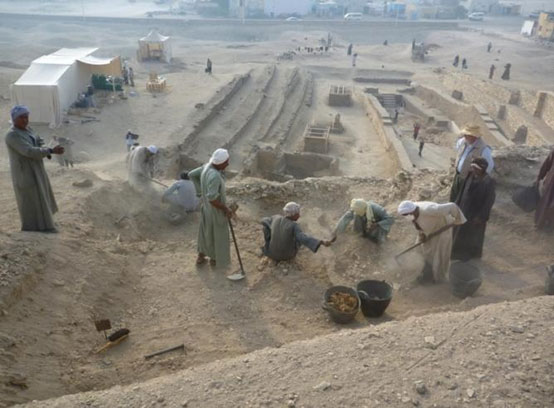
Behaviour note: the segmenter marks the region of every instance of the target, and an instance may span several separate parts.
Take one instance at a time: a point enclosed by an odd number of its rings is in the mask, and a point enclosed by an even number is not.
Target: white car
[[[302,19],[292,16],[287,18],[286,19],[285,21],[291,22],[295,22],[302,21]]]
[[[362,20],[362,13],[348,13],[344,15],[344,20],[347,21],[357,21]]]
[[[473,12],[468,15],[468,19],[471,21],[483,21],[484,19],[484,13],[482,12]]]

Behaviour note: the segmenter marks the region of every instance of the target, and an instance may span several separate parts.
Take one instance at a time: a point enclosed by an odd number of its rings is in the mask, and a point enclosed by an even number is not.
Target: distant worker
[[[407,217],[411,220],[419,234],[416,243],[422,242],[422,252],[424,259],[424,266],[421,274],[417,279],[419,283],[438,283],[444,281],[446,275],[449,271],[453,236],[452,231],[446,227],[449,226],[461,225],[467,221],[459,207],[453,203],[439,204],[432,202],[422,202],[402,201],[398,208],[398,213],[403,216]]]
[[[205,72],[211,75],[212,73],[212,61],[208,58],[207,60]]]
[[[128,69],[125,65],[122,70],[122,75],[124,82],[125,85],[129,85],[129,76]]]
[[[57,135],[53,135],[51,140],[46,147],[53,148],[56,146],[61,145],[59,140],[58,139]],[[62,154],[58,154],[57,156],[56,154],[56,160],[58,164],[62,167],[66,166],[65,165]]]
[[[502,73],[501,79],[504,80],[509,80],[510,78],[510,76],[511,64],[509,63],[505,65],[503,75]]]
[[[352,67],[356,67],[356,62],[358,55],[357,53],[354,53],[352,57]]]
[[[353,199],[350,204],[350,209],[342,216],[334,230],[332,241],[336,240],[337,235],[345,232],[350,223],[353,222],[353,230],[361,236],[379,244],[383,243],[386,239],[394,222],[394,218],[388,214],[384,208],[374,202],[361,199]]]
[[[458,67],[459,63],[459,57],[460,59],[459,55],[456,55],[455,57],[452,65],[455,67]]]
[[[479,126],[467,126],[461,130],[461,136],[456,143],[457,157],[455,164],[455,169],[456,173],[453,180],[450,195],[450,201],[455,202],[471,169],[472,160],[478,157],[482,157],[486,159],[488,163],[486,171],[490,175],[494,167],[492,155],[492,150],[481,138]]]
[[[153,175],[153,157],[158,153],[158,149],[154,144],[147,147],[143,146],[139,146],[133,149],[130,153],[128,164],[129,176],[129,183],[134,187],[140,189],[148,189],[152,187],[151,182]]]
[[[418,122],[415,122],[413,126],[413,138],[415,141],[418,137],[418,136],[421,126]]]
[[[395,109],[395,111],[393,119],[393,123],[398,123],[399,111],[398,109]]]
[[[133,87],[135,86],[134,79],[134,71],[132,67],[129,67],[129,78],[130,86]]]
[[[489,72],[489,79],[493,80],[494,73],[496,69],[495,65],[493,63],[490,67]]]
[[[264,239],[265,243],[262,249],[262,253],[269,258],[277,262],[282,261],[289,261],[296,257],[299,250],[303,245],[313,252],[317,252],[321,245],[326,246],[330,246],[331,242],[314,238],[304,233],[297,222],[300,217],[300,205],[294,202],[288,202],[283,209],[284,215],[275,215],[271,217],[263,218],[261,222],[263,227]]]
[[[538,185],[540,198],[537,207],[535,215],[535,224],[538,229],[549,230],[554,230],[554,149],[543,163],[540,170],[536,181]]]
[[[133,132],[129,129],[126,135],[125,134],[125,139],[126,147],[128,152],[130,151],[132,146],[135,144],[139,137],[139,135],[137,134],[131,133]]]
[[[463,58],[462,63],[462,69],[468,69],[467,60],[466,58]]]
[[[415,37],[412,41],[412,52],[415,48],[416,42]]]
[[[388,46],[388,40],[385,40],[383,43],[384,46]]]
[[[183,221],[187,213],[196,211],[198,209],[200,201],[197,196],[195,187],[193,182],[189,180],[188,172],[181,172],[180,179],[173,183],[164,193],[162,197],[162,202],[169,204],[169,212],[168,216],[171,223],[177,224]]]
[[[452,255],[452,259],[467,261],[471,259],[482,257],[482,253],[487,222],[496,197],[495,188],[495,181],[486,172],[489,163],[483,157],[479,157],[472,160],[470,173],[466,178],[462,188],[455,202],[461,210],[467,219],[467,223],[455,228]]]
[[[350,43],[347,49],[347,56],[351,56],[352,55],[353,45],[354,44]]]
[[[422,153],[424,148],[425,142],[425,138],[422,136],[424,135],[418,135],[419,142],[418,153],[419,157],[422,157]]]
[[[201,217],[198,235],[198,256],[195,264],[202,265],[210,258],[210,264],[219,268],[227,268],[230,263],[230,255],[229,220],[233,215],[233,210],[227,206],[225,180],[222,172],[228,167],[230,158],[227,149],[217,149],[212,155],[208,163],[189,172],[189,178],[194,183],[197,195],[201,198]]]
[[[58,145],[52,148],[42,147],[42,141],[28,125],[30,111],[26,106],[16,105],[11,110],[12,127],[5,137],[9,157],[12,180],[17,204],[20,216],[22,231],[34,231],[50,233],[57,232],[53,217],[58,209],[47,174],[44,167],[43,159],[46,157],[50,158],[52,154],[59,155],[64,153],[64,148]]]
[[[64,152],[61,156],[61,157],[63,161],[63,165],[68,168],[70,167],[74,168],[74,162],[73,149],[72,145],[74,144],[74,141],[68,138],[63,137],[59,137],[58,140],[59,140],[59,144],[64,148]]]
[[[489,42],[487,46],[487,52],[490,53],[492,48],[492,42]]]

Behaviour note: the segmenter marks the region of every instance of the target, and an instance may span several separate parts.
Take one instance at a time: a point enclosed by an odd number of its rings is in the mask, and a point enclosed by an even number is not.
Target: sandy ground
[[[264,349],[245,356],[216,362],[146,382],[100,392],[80,394],[27,405],[31,407],[132,406],[211,407],[243,406],[292,407],[374,407],[378,406],[395,407],[421,406],[454,407],[468,405],[478,407],[545,407],[554,404],[551,376],[553,352],[551,347],[553,298],[543,298],[492,305],[461,313],[443,313],[370,327],[359,330],[344,330],[339,333],[287,345],[277,349]]]
[[[98,45],[106,56],[121,52],[137,70],[135,95],[113,101],[98,94],[99,110],[87,112],[101,121],[82,124],[77,115],[58,130],[41,125],[34,127],[47,141],[53,134],[74,138],[76,151],[85,151],[90,159],[66,170],[49,161],[46,165],[61,209],[57,217],[61,232],[53,237],[20,232],[5,149],[0,149],[0,313],[0,406],[142,381],[182,370],[215,370],[219,367],[199,365],[342,330],[321,309],[322,294],[331,284],[354,285],[362,279],[384,279],[393,284],[396,293],[386,315],[372,324],[447,311],[469,310],[483,304],[537,297],[543,293],[544,267],[552,262],[552,237],[532,230],[532,215],[520,213],[509,200],[514,184],[531,182],[548,148],[514,148],[497,152],[498,199],[489,224],[484,258],[476,263],[484,273],[484,283],[475,296],[462,301],[450,294],[447,284],[432,287],[413,285],[422,259],[409,256],[398,265],[392,256],[412,243],[416,236],[411,224],[398,219],[385,246],[378,246],[348,234],[315,255],[303,249],[293,264],[268,265],[258,256],[262,239],[259,218],[279,212],[285,202],[295,199],[303,205],[302,227],[319,238],[327,238],[352,197],[372,198],[393,213],[399,201],[406,198],[445,201],[448,193],[452,134],[439,135],[425,146],[423,159],[416,157],[409,130],[415,117],[402,113],[397,127],[408,132],[402,139],[415,165],[414,174],[399,172],[360,103],[363,88],[352,78],[390,75],[391,70],[402,71],[419,83],[448,88],[461,76],[475,89],[487,74],[486,44],[490,39],[514,65],[514,82],[489,84],[491,92],[507,92],[506,86],[528,90],[553,89],[550,81],[552,52],[523,40],[453,30],[438,32],[421,39],[441,45],[424,65],[410,62],[408,41],[394,44],[392,38],[410,38],[414,30],[405,26],[392,34],[390,46],[374,45],[384,32],[377,30],[373,38],[354,44],[360,55],[356,69],[345,55],[350,38],[362,38],[362,28],[336,27],[335,45],[327,55],[297,55],[291,62],[277,59],[278,54],[301,46],[317,46],[327,30],[281,26],[279,36],[274,27],[246,42],[254,29],[227,25],[201,27],[195,34],[172,27],[176,60],[172,65],[138,64],[134,59],[136,39],[148,30],[140,25],[49,21],[24,25],[21,18],[1,25],[0,102],[0,129],[8,130],[9,87],[32,59],[63,46]],[[158,204],[131,190],[126,181],[124,134],[129,128],[140,134],[142,144],[156,143],[162,148],[157,177],[169,184],[183,163],[203,163],[213,149],[226,144],[232,154],[229,196],[241,205],[235,227],[248,279],[238,284],[226,280],[221,272],[194,266],[198,214],[192,215],[178,228],[167,224]],[[241,174],[255,155],[255,146],[264,143],[291,154],[303,151],[302,132],[312,121],[327,121],[340,112],[346,132],[332,137],[329,155],[339,161],[340,177],[310,178],[279,183]],[[452,388],[421,397],[421,404],[451,401],[451,407],[468,397],[466,387],[474,390],[482,407],[498,399],[506,404],[547,403],[548,393],[544,387],[532,399],[507,393],[504,397],[483,398],[504,375],[533,382],[527,364],[518,376],[503,366],[508,357],[498,358],[498,366],[490,366],[483,375],[496,377],[481,390],[481,379]],[[103,342],[103,335],[94,331],[94,317],[110,318],[115,328],[128,327],[132,333],[127,342],[103,355],[93,353]],[[350,406],[372,406],[373,399],[391,407],[404,397],[404,389],[391,385],[402,378],[391,368],[383,378],[400,396],[373,383],[372,395],[359,396]],[[326,102],[326,91],[331,83],[354,86],[357,95],[352,108],[330,108]],[[418,347],[394,336],[402,322],[379,327],[384,358],[400,364],[397,354],[383,351],[397,343],[406,347],[402,355]],[[270,398],[269,406],[283,406],[294,389],[286,388],[268,398],[262,388],[254,384],[245,399],[255,406]],[[155,96],[145,91],[145,82],[152,69],[168,78],[169,91]],[[439,318],[425,318],[437,339],[461,318],[447,314]],[[144,354],[183,343],[188,351],[144,362]],[[343,395],[325,402],[310,391],[304,406],[349,406]],[[462,74],[448,67],[455,51],[469,56],[471,70]],[[541,317],[549,303],[541,299],[506,307],[527,308]],[[515,350],[521,346],[515,339],[498,335],[494,341]],[[417,376],[405,381],[412,393],[413,382],[429,376],[427,361]],[[152,400],[172,406],[182,401],[161,393]],[[458,352],[474,353],[475,337],[459,344]],[[196,388],[186,388],[186,400],[203,405]],[[214,61],[214,75],[208,76],[202,71],[207,57]],[[137,398],[130,406],[150,404],[137,385]],[[83,190],[72,183],[89,179],[94,186]],[[227,390],[226,385],[205,386],[199,379],[199,389]],[[227,93],[241,77],[247,78],[233,95]],[[369,323],[360,316],[350,327],[363,328]],[[301,369],[303,359],[295,357],[290,372]],[[207,399],[203,406],[220,406],[223,400]],[[343,356],[348,368],[355,356],[353,350]],[[324,381],[338,382],[321,376],[309,389]],[[367,336],[362,329],[346,336]],[[529,327],[547,322],[538,317]],[[59,406],[71,406],[74,402],[61,401]],[[100,398],[91,404],[107,406]],[[409,395],[407,404],[420,397]],[[497,318],[508,319],[508,310]],[[266,34],[272,41],[259,41]],[[211,111],[219,100],[225,103]]]

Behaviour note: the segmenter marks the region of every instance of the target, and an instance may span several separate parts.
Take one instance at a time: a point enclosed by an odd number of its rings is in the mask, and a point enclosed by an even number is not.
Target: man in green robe
[[[226,268],[230,263],[230,244],[228,220],[233,215],[233,211],[227,206],[225,188],[225,180],[222,172],[229,164],[229,155],[226,149],[217,149],[213,154],[209,162],[203,166],[189,172],[189,179],[193,182],[201,200],[201,218],[198,236],[198,252],[197,265],[205,264],[206,258],[210,258],[210,263],[219,268]]]
[[[355,232],[359,233],[364,237],[369,239],[379,244],[384,242],[394,222],[394,218],[388,214],[384,208],[374,202],[361,199],[353,199],[350,206],[350,210],[343,215],[336,226],[333,236],[333,242],[339,233],[344,233],[351,222],[354,221],[353,228]]]
[[[52,154],[60,155],[64,153],[64,148],[58,145],[52,148],[42,147],[42,141],[32,130],[29,126],[29,108],[18,104],[10,110],[13,126],[7,134],[5,139],[9,156],[12,180],[23,231],[57,232],[53,219],[53,215],[58,209],[43,162],[44,157],[50,158]]]

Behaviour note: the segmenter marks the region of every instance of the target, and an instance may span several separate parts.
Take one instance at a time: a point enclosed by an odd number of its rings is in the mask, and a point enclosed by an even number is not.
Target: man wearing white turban
[[[224,169],[229,165],[229,153],[224,149],[217,149],[207,164],[191,171],[188,175],[190,180],[194,183],[197,194],[201,199],[201,218],[198,236],[198,252],[197,265],[204,264],[208,256],[212,265],[221,268],[226,268],[230,263],[230,244],[228,220],[233,215],[233,211],[227,206],[226,197],[225,180],[223,174]]]
[[[261,222],[263,227],[265,244],[262,250],[264,255],[276,261],[287,261],[295,258],[301,246],[305,246],[315,253],[321,245],[328,246],[332,245],[330,241],[319,240],[303,233],[299,225],[296,221],[300,218],[300,205],[294,202],[288,202],[283,209],[284,216],[279,215],[263,218]]]
[[[384,208],[374,202],[361,199],[353,199],[350,205],[350,209],[340,219],[335,229],[333,236],[333,242],[339,233],[344,233],[351,222],[354,221],[353,228],[355,232],[359,233],[364,237],[378,243],[384,242],[394,222],[394,218],[388,214]]]
[[[422,249],[425,264],[421,276],[417,277],[420,283],[433,282],[437,283],[443,281],[450,268],[450,262],[452,247],[452,230],[448,229],[437,235],[429,239],[428,237],[442,228],[448,225],[460,225],[466,223],[466,218],[458,206],[453,203],[439,204],[432,202],[422,202],[402,201],[398,208],[398,213],[403,216],[408,217],[413,223],[419,234],[418,238],[416,242],[423,242]]]

